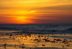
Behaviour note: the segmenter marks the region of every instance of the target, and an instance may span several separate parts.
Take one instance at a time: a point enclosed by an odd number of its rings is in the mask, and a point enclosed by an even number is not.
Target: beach
[[[6,32],[4,35],[4,32],[1,36],[0,34],[0,49],[25,49],[23,48],[28,49],[72,49],[72,34],[12,34],[14,33],[10,34],[12,33],[6,35]]]

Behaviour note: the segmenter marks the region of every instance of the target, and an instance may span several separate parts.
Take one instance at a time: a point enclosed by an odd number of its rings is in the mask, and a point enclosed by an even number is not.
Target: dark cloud
[[[72,16],[70,15],[58,15],[48,16],[42,15],[44,16],[39,16],[39,18],[37,19],[33,19],[31,20],[35,23],[42,24],[54,23],[63,24],[61,23],[66,24],[72,24],[71,20],[72,22]]]

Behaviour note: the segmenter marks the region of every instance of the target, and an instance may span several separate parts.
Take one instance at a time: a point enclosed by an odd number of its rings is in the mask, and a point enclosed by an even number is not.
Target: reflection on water
[[[71,39],[72,41],[72,37],[64,36],[50,36],[56,38],[60,38],[69,39],[70,40]]]
[[[71,34],[66,34],[65,36],[64,34],[15,34],[15,33],[4,33],[2,34],[2,33],[0,34],[0,49],[72,49],[72,39],[68,39],[68,38],[71,38],[72,37]],[[58,37],[61,37],[61,38],[58,38]],[[63,37],[66,37],[66,38]],[[67,38],[67,39],[66,38]]]

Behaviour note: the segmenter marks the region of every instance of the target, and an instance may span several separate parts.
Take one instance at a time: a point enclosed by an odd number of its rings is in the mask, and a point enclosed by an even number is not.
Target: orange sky
[[[0,24],[42,24],[46,23],[44,24],[49,23],[68,23],[66,24],[70,23],[71,25],[72,21],[71,23],[72,19],[72,13],[71,15],[72,11],[72,0],[0,0]]]

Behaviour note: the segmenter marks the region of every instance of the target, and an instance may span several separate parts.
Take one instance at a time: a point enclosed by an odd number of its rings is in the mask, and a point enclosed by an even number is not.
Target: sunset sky
[[[62,24],[60,23],[68,24],[72,24],[72,0],[0,0],[0,24],[44,24],[53,23],[57,23]]]

